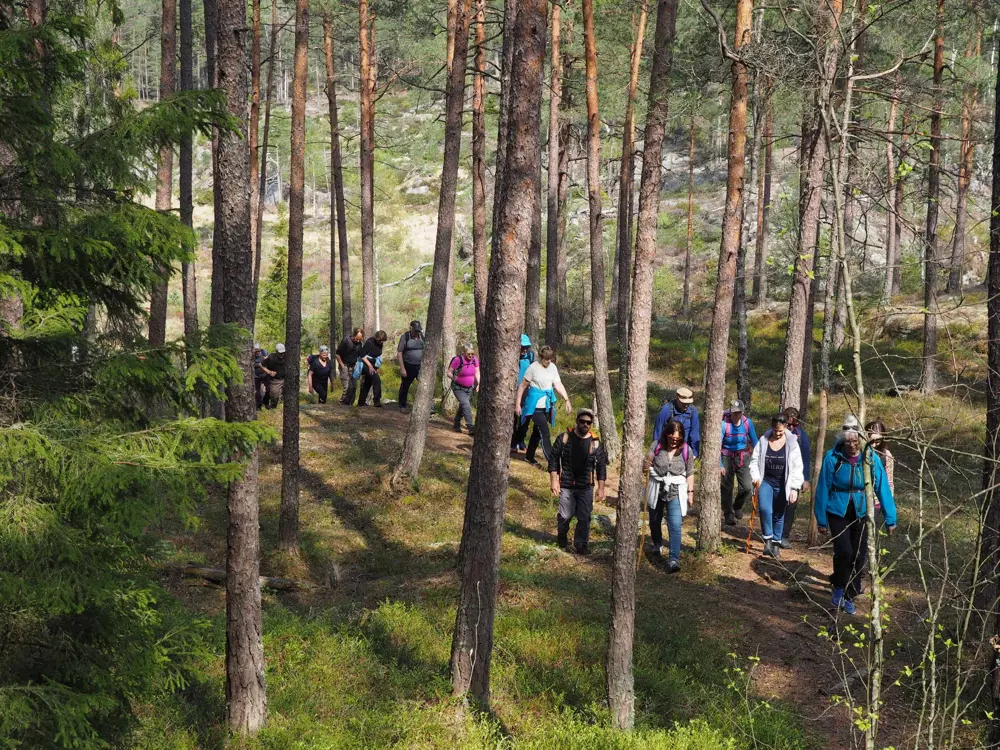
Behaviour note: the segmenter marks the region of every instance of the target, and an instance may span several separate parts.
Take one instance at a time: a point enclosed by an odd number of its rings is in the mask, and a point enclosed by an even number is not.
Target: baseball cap
[[[275,348],[276,352],[280,353],[284,353],[285,351],[285,345],[282,343],[278,343]]]
[[[735,399],[730,402],[730,412],[737,412],[741,413],[744,412],[744,405],[742,401],[738,399]]]
[[[531,347],[532,343],[530,337],[526,334],[522,333],[520,340],[520,347]]]
[[[679,403],[692,404],[694,400],[692,391],[685,387],[676,389],[676,397]]]
[[[414,320],[410,322],[410,329],[418,332],[422,331],[422,323],[418,320]]]

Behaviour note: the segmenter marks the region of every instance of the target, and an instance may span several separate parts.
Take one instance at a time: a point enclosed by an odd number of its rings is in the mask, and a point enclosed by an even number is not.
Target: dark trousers
[[[526,423],[525,432],[522,435],[521,428],[521,416],[515,415],[514,420],[514,429],[513,429],[510,449],[511,453],[517,451],[520,447],[524,446],[524,442],[526,438],[528,428],[531,424],[531,422]],[[537,426],[534,431],[537,435]]]
[[[265,382],[266,391],[263,402],[264,406],[269,409],[276,408],[281,398],[283,389],[284,379],[268,378]]]
[[[863,590],[863,580],[867,558],[867,536],[868,532],[866,518],[857,516],[853,502],[848,502],[846,514],[842,517],[827,513],[827,520],[833,543],[833,573],[830,579],[834,588],[844,589],[846,599],[851,600]]]
[[[266,391],[265,378],[254,377],[253,380],[256,406],[258,410],[262,408]]]
[[[721,497],[724,514],[728,516],[736,510],[741,510],[752,495],[752,483],[749,466],[750,453],[749,452],[738,455],[722,456],[722,460],[727,474],[721,478]],[[733,496],[734,486],[738,482],[738,488],[734,502]]]
[[[318,403],[323,404],[327,403],[329,378],[322,379],[314,378],[313,383],[313,389],[317,395]]]
[[[421,365],[417,365],[405,364],[406,374],[401,380],[398,397],[399,407],[404,408],[407,406],[408,394],[410,387],[414,380],[419,380],[420,375]]]
[[[353,405],[357,382],[353,375],[353,364],[341,369],[340,378],[343,388],[343,393],[339,403],[347,405]]]
[[[362,372],[361,385],[358,401],[358,406],[366,405],[369,392],[373,393],[373,403],[376,407],[381,405],[382,390],[380,374],[377,369],[372,375],[365,366]]]
[[[785,510],[784,517],[784,523],[782,533],[782,539],[786,540],[790,540],[791,536],[791,528],[795,518],[795,513],[798,503],[793,504],[788,504]]]
[[[474,428],[474,421],[471,400],[473,391],[473,387],[466,388],[458,385],[452,385],[452,391],[459,404],[459,408],[456,413],[454,420],[454,428],[460,429],[463,416],[470,431]]]
[[[588,486],[583,488],[571,488],[565,487],[561,489],[557,517],[558,538],[560,546],[564,547],[568,545],[568,536],[571,519],[575,517],[577,521],[574,537],[574,547],[579,552],[584,552],[588,549],[591,517],[593,510],[593,487]]]
[[[538,409],[528,419],[521,422],[515,437],[514,445],[523,442],[527,434],[530,425],[534,423],[535,429],[528,443],[526,457],[528,461],[533,461],[540,442],[541,443],[543,454],[547,462],[552,450],[550,438],[548,413],[546,410]]]

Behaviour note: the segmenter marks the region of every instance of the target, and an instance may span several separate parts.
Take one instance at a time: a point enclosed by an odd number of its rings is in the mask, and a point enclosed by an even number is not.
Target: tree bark
[[[363,321],[365,331],[372,331],[376,325],[377,314],[376,305],[376,283],[374,240],[374,98],[376,82],[372,62],[373,51],[371,43],[374,20],[369,18],[369,0],[358,0],[360,26],[359,30],[360,96],[360,146],[361,238]]]
[[[792,406],[800,407],[807,314],[815,251],[818,238],[817,230],[825,178],[825,166],[827,151],[825,140],[819,136],[821,122],[819,112],[833,94],[833,88],[840,51],[840,19],[844,0],[819,0],[817,12],[817,40],[824,50],[813,112],[808,127],[809,140],[805,171],[793,286],[790,301],[780,404],[781,408]]]
[[[246,144],[248,83],[246,4],[235,0],[218,0],[218,85],[227,98],[227,109],[237,127],[219,133],[215,180],[222,209],[216,216],[220,265],[213,269],[225,274],[223,309],[223,321],[239,326],[244,332],[238,359],[244,378],[228,387],[226,417],[231,422],[252,422],[257,416],[252,384],[252,342],[249,333],[253,325],[253,301],[248,293],[252,283],[252,246],[250,242],[250,220],[249,151]],[[265,724],[267,703],[265,680],[259,574],[260,543],[259,538],[258,458],[256,449],[244,456],[246,465],[243,475],[229,484],[227,507],[228,517],[226,577],[226,687],[229,728],[237,734],[254,734]]]
[[[532,221],[528,257],[528,271],[526,285],[525,312],[525,320],[524,329],[534,343],[539,340],[541,327],[540,315],[541,269],[542,245],[541,190],[541,139],[539,134],[538,144],[539,152],[539,163],[538,191],[532,206]],[[541,77],[540,86],[544,87],[544,65],[540,73]]]
[[[301,353],[303,252],[304,226],[305,126],[306,92],[308,77],[309,0],[296,0],[290,145],[289,210],[289,223],[287,269],[287,298],[285,344],[286,373],[283,391],[282,487],[279,517],[279,548],[287,552],[298,552],[299,475],[299,444],[300,412],[299,405]]]
[[[737,375],[736,379],[737,397],[743,401],[746,412],[751,413],[752,389],[750,377],[748,316],[747,309],[746,280],[746,258],[748,242],[741,242],[737,256],[735,276],[735,287],[733,301],[733,306],[737,324]]]
[[[330,12],[324,12],[323,19],[324,59],[326,82],[325,89],[328,101],[328,114],[330,125],[331,153],[330,172],[330,234],[329,315],[328,344],[331,351],[335,351],[341,337],[337,313],[337,215],[335,193],[336,173],[333,155],[335,144],[339,139],[335,134],[338,119],[336,103],[334,58],[333,49],[332,18]],[[345,331],[344,336],[350,335]]]
[[[935,95],[930,121],[930,147],[928,171],[927,204],[924,244],[924,304],[922,394],[929,395],[937,389],[937,372],[936,361],[938,349],[937,341],[938,273],[938,226],[939,216],[941,151],[943,143],[941,133],[941,122],[944,105],[942,84],[944,64],[944,0],[937,0],[937,29],[935,41],[933,84]]]
[[[691,304],[691,283],[692,261],[694,229],[694,166],[695,144],[695,112],[692,108],[689,123],[689,144],[688,155],[689,159],[688,180],[687,225],[684,265],[682,311],[685,317],[690,316]]]
[[[278,3],[272,0],[271,5],[271,17],[264,117],[263,133],[260,150],[260,158],[257,211],[253,216],[253,221],[256,227],[254,250],[253,275],[253,297],[255,316],[258,299],[262,259],[262,241],[264,208],[266,197],[270,127],[274,88],[274,75],[276,52],[278,37]],[[280,182],[280,170],[277,176]]]
[[[635,695],[632,665],[635,618],[636,537],[639,531],[640,505],[645,499],[642,457],[645,453],[648,363],[652,314],[652,300],[662,168],[662,145],[668,117],[668,90],[676,25],[678,0],[658,0],[639,199],[630,316],[630,365],[626,373],[624,433],[616,530],[613,553],[611,618],[606,668],[608,700],[613,725],[621,729],[633,728],[635,716]]]
[[[635,137],[634,106],[647,22],[648,3],[644,0],[641,7],[630,57],[630,75],[626,98],[625,120],[623,127],[622,157],[619,178],[619,193],[616,264],[618,282],[615,287],[617,299],[612,301],[618,323],[618,343],[620,372],[627,370],[629,345],[628,326],[631,297],[632,217],[632,200],[635,165]]]
[[[965,252],[968,214],[968,195],[974,166],[975,146],[971,138],[971,123],[973,110],[978,102],[978,88],[973,84],[968,84],[965,90],[962,103],[960,153],[956,201],[956,216],[951,261],[947,287],[947,293],[953,294],[961,291]],[[980,26],[975,42],[971,42],[965,56],[970,61],[978,58],[981,54],[982,30]]]
[[[803,328],[803,348],[802,373],[800,385],[799,403],[800,419],[805,421],[809,403],[809,397],[812,392],[813,361],[815,318],[815,303],[818,290],[818,284],[815,272],[818,267],[820,253],[821,225],[817,218],[816,237],[812,266],[814,272],[809,284],[805,321]]]
[[[742,221],[742,194],[744,181],[748,87],[748,72],[745,64],[737,59],[732,62],[732,94],[729,120],[727,193],[718,266],[718,275],[712,324],[706,367],[705,424],[709,426],[703,437],[703,456],[718,456],[721,449],[721,434],[713,426],[721,424],[725,391],[725,377],[737,259],[740,244]],[[703,471],[698,497],[701,514],[699,518],[697,546],[700,551],[719,552],[721,544],[720,473],[714,470]],[[733,50],[738,50],[750,43],[753,0],[737,0]]]
[[[161,57],[159,95],[159,100],[163,101],[174,94],[175,88],[177,46],[176,47],[177,0],[162,0],[161,27]],[[165,342],[166,328],[169,268],[161,268],[162,278],[155,285],[151,293],[149,327],[149,342],[151,346],[163,346]],[[172,146],[165,146],[159,151],[156,186],[155,207],[157,211],[169,212],[172,206],[173,154]]]
[[[545,344],[555,347],[559,344],[558,333],[558,319],[560,307],[559,288],[559,196],[560,108],[562,93],[561,5],[553,2],[550,26],[551,30],[550,59],[550,88],[548,134],[548,158],[546,192],[547,205],[546,299],[546,315]]]
[[[433,368],[441,358],[442,352],[446,289],[448,281],[454,227],[458,171],[460,155],[471,0],[462,0],[456,10],[456,28],[454,48],[455,64],[451,66],[447,83],[444,151],[435,246],[434,265],[428,309],[425,344],[423,354],[424,360]],[[399,462],[391,478],[391,483],[395,488],[416,482],[421,463],[432,406],[436,378],[428,377],[419,380],[410,421]]]
[[[261,0],[251,0],[252,32],[250,63],[251,84],[248,142],[250,157],[251,220],[251,246],[256,249],[258,242],[257,235],[263,226],[258,224],[255,219],[260,212],[259,208],[262,198],[262,191],[260,186],[259,145],[259,129],[261,98]],[[254,275],[258,274],[256,267],[257,259],[255,255],[255,264]]]
[[[485,337],[480,348],[483,359],[483,381],[481,386],[479,418],[472,454],[459,559],[460,593],[451,654],[451,672],[454,695],[471,695],[481,706],[488,706],[493,633],[499,573],[500,548],[507,495],[510,457],[508,450],[514,415],[514,394],[526,279],[526,250],[530,237],[530,208],[538,193],[541,75],[544,64],[547,0],[519,0],[506,42],[512,50],[508,94],[511,110],[505,188],[496,195],[498,221],[494,233],[496,243],[490,265]]]
[[[559,163],[558,212],[558,282],[560,306],[558,316],[558,339],[560,344],[564,344],[568,341],[569,325],[567,306],[568,302],[568,254],[565,250],[565,241],[567,217],[566,212],[569,182],[570,146],[571,125],[567,114],[563,116],[559,132],[560,144]],[[569,100],[564,87],[563,112],[569,112]],[[568,71],[569,67],[566,62],[567,55],[564,55],[564,71]]]
[[[495,175],[492,225],[494,229],[491,240],[491,252],[495,252],[499,241],[496,231],[499,221],[499,196],[504,193],[506,159],[508,151],[508,136],[510,125],[510,112],[512,105],[510,93],[514,48],[512,44],[514,26],[521,0],[505,0],[504,6],[500,74],[500,97],[498,117],[498,132],[495,159]]]
[[[899,263],[899,227],[900,221],[894,201],[897,173],[895,159],[894,137],[901,91],[898,81],[894,86],[889,105],[887,118],[886,157],[887,176],[886,191],[887,210],[886,215],[886,268],[884,292],[887,303],[895,292],[893,285],[895,270]]]
[[[485,187],[486,157],[485,108],[486,41],[485,28],[485,0],[476,0],[476,33],[475,72],[473,81],[472,126],[472,163],[473,197],[472,213],[474,288],[474,298],[477,339],[483,341],[486,329],[486,305],[488,286],[489,261],[486,244],[486,191]],[[555,8],[552,17],[556,18]]]
[[[179,144],[179,197],[181,222],[193,230],[193,145],[191,135],[186,135]],[[184,333],[189,346],[194,342],[199,330],[197,295],[196,261],[192,258],[182,262],[182,286]],[[179,0],[180,49],[180,85],[182,90],[189,91],[194,89],[193,69],[193,37],[191,0]]]
[[[767,238],[770,209],[773,166],[773,126],[774,114],[773,97],[774,83],[770,77],[766,77],[764,101],[763,105],[765,109],[763,137],[764,159],[758,178],[757,225],[754,274],[752,295],[756,307],[764,307],[767,303],[768,286],[767,269]]]
[[[586,93],[588,120],[587,157],[591,274],[591,333],[595,387],[600,432],[610,463],[617,460],[621,447],[616,425],[608,371],[607,342],[607,310],[605,292],[602,203],[600,173],[600,126],[597,84],[597,60],[593,0],[583,0],[586,78]]]
[[[900,294],[901,284],[901,266],[899,249],[901,244],[902,228],[902,214],[905,195],[905,184],[906,176],[904,172],[900,171],[894,186],[893,203],[893,212],[896,218],[895,256],[896,262],[892,269],[890,296]],[[902,126],[901,144],[899,153],[900,167],[904,165],[909,154],[909,134],[910,114],[909,110],[904,110]]]
[[[213,127],[212,142],[213,186],[213,215],[214,219],[212,247],[212,268],[210,290],[210,324],[215,326],[223,323],[224,280],[223,261],[220,250],[220,227],[217,218],[223,209],[221,188],[216,179],[219,173],[218,162],[219,141],[221,136],[219,127]],[[206,68],[210,88],[220,88],[220,84],[216,57],[218,42],[219,0],[203,0],[205,32]]]

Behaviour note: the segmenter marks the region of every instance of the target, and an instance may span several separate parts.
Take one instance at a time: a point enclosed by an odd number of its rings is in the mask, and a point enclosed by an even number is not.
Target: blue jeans
[[[764,540],[775,539],[781,540],[784,523],[784,517],[787,501],[784,489],[776,489],[766,481],[762,481],[759,488],[758,497],[758,504]]]
[[[651,540],[656,547],[662,547],[662,521],[665,514],[667,522],[669,545],[669,559],[678,561],[681,548],[682,522],[681,508],[679,499],[667,500],[662,492],[656,507],[649,510],[649,520]],[[686,491],[686,487],[682,487],[680,491]]]

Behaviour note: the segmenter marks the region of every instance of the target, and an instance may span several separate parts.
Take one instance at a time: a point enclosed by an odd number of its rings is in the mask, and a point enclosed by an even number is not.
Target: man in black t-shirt
[[[353,376],[353,371],[361,354],[364,338],[363,328],[355,328],[351,336],[344,338],[337,347],[335,354],[340,370],[340,376],[343,387],[343,394],[339,403],[346,405],[353,405],[356,385],[356,381]]]
[[[598,437],[590,432],[594,417],[593,410],[582,408],[578,410],[575,429],[562,434],[554,442],[548,463],[551,491],[559,500],[557,517],[558,541],[560,547],[581,554],[589,554],[590,519],[593,511],[594,487],[596,483],[598,500],[604,500],[608,460],[607,455]],[[573,547],[569,546],[568,536],[570,523],[574,515],[577,519]]]
[[[286,376],[285,347],[283,343],[277,343],[274,352],[266,357],[261,364],[261,369],[265,376],[265,387],[264,406],[269,409],[275,409],[282,395],[284,381]]]

